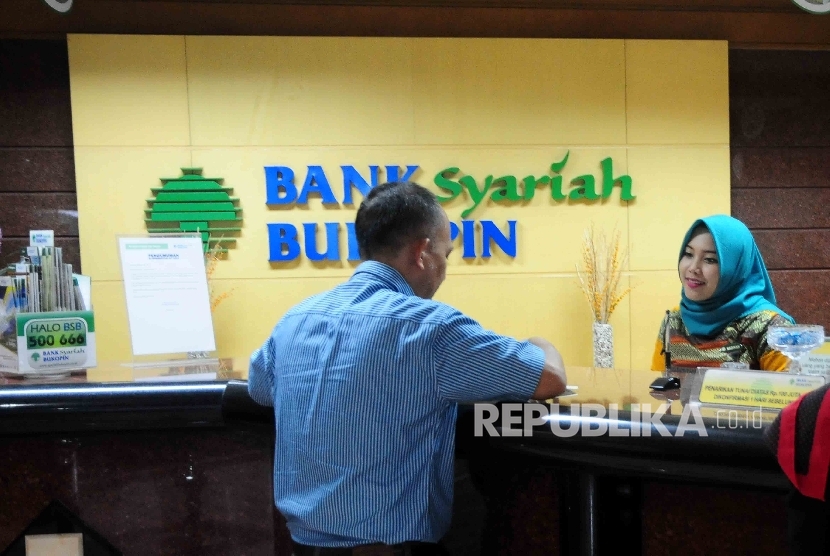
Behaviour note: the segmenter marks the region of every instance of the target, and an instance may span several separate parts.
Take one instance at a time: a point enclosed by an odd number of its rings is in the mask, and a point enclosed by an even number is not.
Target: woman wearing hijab
[[[662,323],[652,362],[652,370],[665,371],[668,351],[671,367],[718,367],[727,362],[747,363],[751,369],[783,371],[788,368],[789,358],[768,346],[766,339],[767,330],[770,326],[794,324],[794,319],[777,307],[774,291],[761,255],[749,229],[737,219],[724,215],[715,215],[697,220],[686,233],[679,256],[678,271],[682,286],[680,307],[668,312]]]

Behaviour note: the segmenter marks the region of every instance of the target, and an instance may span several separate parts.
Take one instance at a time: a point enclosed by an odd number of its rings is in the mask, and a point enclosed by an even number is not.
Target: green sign
[[[149,208],[145,209],[147,229],[151,233],[165,233],[196,232],[201,234],[204,252],[216,245],[219,252],[227,251],[226,245],[235,243],[237,239],[224,237],[227,234],[238,234],[241,230],[241,213],[242,209],[238,207],[239,199],[229,195],[234,189],[222,186],[223,178],[203,178],[201,168],[182,168],[183,175],[178,178],[160,178],[163,186],[159,188],[152,188],[155,197],[147,200]]]
[[[497,177],[489,175],[480,181],[470,175],[457,176],[462,173],[459,167],[448,167],[437,173],[433,183],[449,195],[439,195],[438,200],[443,203],[453,200],[466,190],[472,205],[461,213],[461,217],[465,218],[487,198],[495,202],[513,202],[528,201],[534,198],[537,188],[549,188],[551,198],[556,201],[578,201],[587,202],[610,198],[616,185],[620,186],[620,200],[631,201],[636,198],[632,191],[632,178],[627,175],[614,176],[612,159],[608,157],[600,161],[601,175],[599,181],[591,174],[575,176],[569,182],[571,188],[567,193],[564,189],[564,180],[561,174],[569,158],[569,150],[563,159],[550,165],[550,173],[538,176],[529,175],[520,179],[513,175],[505,175]]]
[[[92,367],[96,366],[96,352],[94,318],[92,311],[74,311],[70,312],[22,313],[17,315],[18,356],[19,370],[22,374],[31,373],[55,373]]]
[[[26,345],[28,349],[74,346],[87,346],[86,339],[88,332],[88,328],[85,321],[79,318],[64,318],[66,319],[34,320],[29,322],[25,330]]]

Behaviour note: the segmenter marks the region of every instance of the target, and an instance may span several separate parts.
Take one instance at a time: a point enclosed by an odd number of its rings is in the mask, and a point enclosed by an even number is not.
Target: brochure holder
[[[61,264],[59,249],[55,260],[51,259],[53,251],[50,247],[44,257],[48,263],[35,272],[26,264],[20,264],[20,274],[0,277],[0,372],[26,378],[55,378],[96,366],[96,344],[95,321],[88,292],[82,292],[78,281],[87,277],[71,274],[71,266]]]
[[[210,304],[202,238],[200,233],[155,233],[140,235],[122,235],[117,237],[131,341],[132,363],[125,363],[137,371],[164,368],[182,368],[197,372],[216,372],[219,368]]]

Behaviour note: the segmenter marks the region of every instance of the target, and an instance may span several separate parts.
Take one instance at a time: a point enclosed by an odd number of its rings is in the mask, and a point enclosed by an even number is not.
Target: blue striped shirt
[[[545,361],[541,348],[484,330],[477,322],[445,304],[417,297],[399,272],[379,262],[369,261],[360,264],[351,279],[331,290],[308,299],[286,312],[263,347],[253,353],[249,373],[249,393],[257,403],[274,407],[276,426],[274,477],[275,505],[285,517],[293,539],[303,544],[336,547],[381,542],[391,544],[407,541],[437,542],[449,528],[452,510],[456,410],[458,402],[509,398],[528,399],[536,388]]]

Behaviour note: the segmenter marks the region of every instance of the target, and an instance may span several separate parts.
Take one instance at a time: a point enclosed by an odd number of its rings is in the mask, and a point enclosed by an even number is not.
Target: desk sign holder
[[[42,375],[63,374],[96,366],[96,348],[94,316],[92,311],[67,311],[65,312],[33,313],[19,313],[16,318],[18,358],[18,373],[24,375]]]
[[[124,286],[133,358],[132,368],[140,368],[190,365],[208,366],[219,363],[215,355],[216,349],[202,239],[199,233],[159,234],[117,237]]]
[[[812,376],[777,372],[714,368],[700,368],[695,378],[690,397],[690,403],[702,406],[736,408],[760,408],[774,410],[781,410],[803,394],[825,385],[826,380],[824,376]]]

